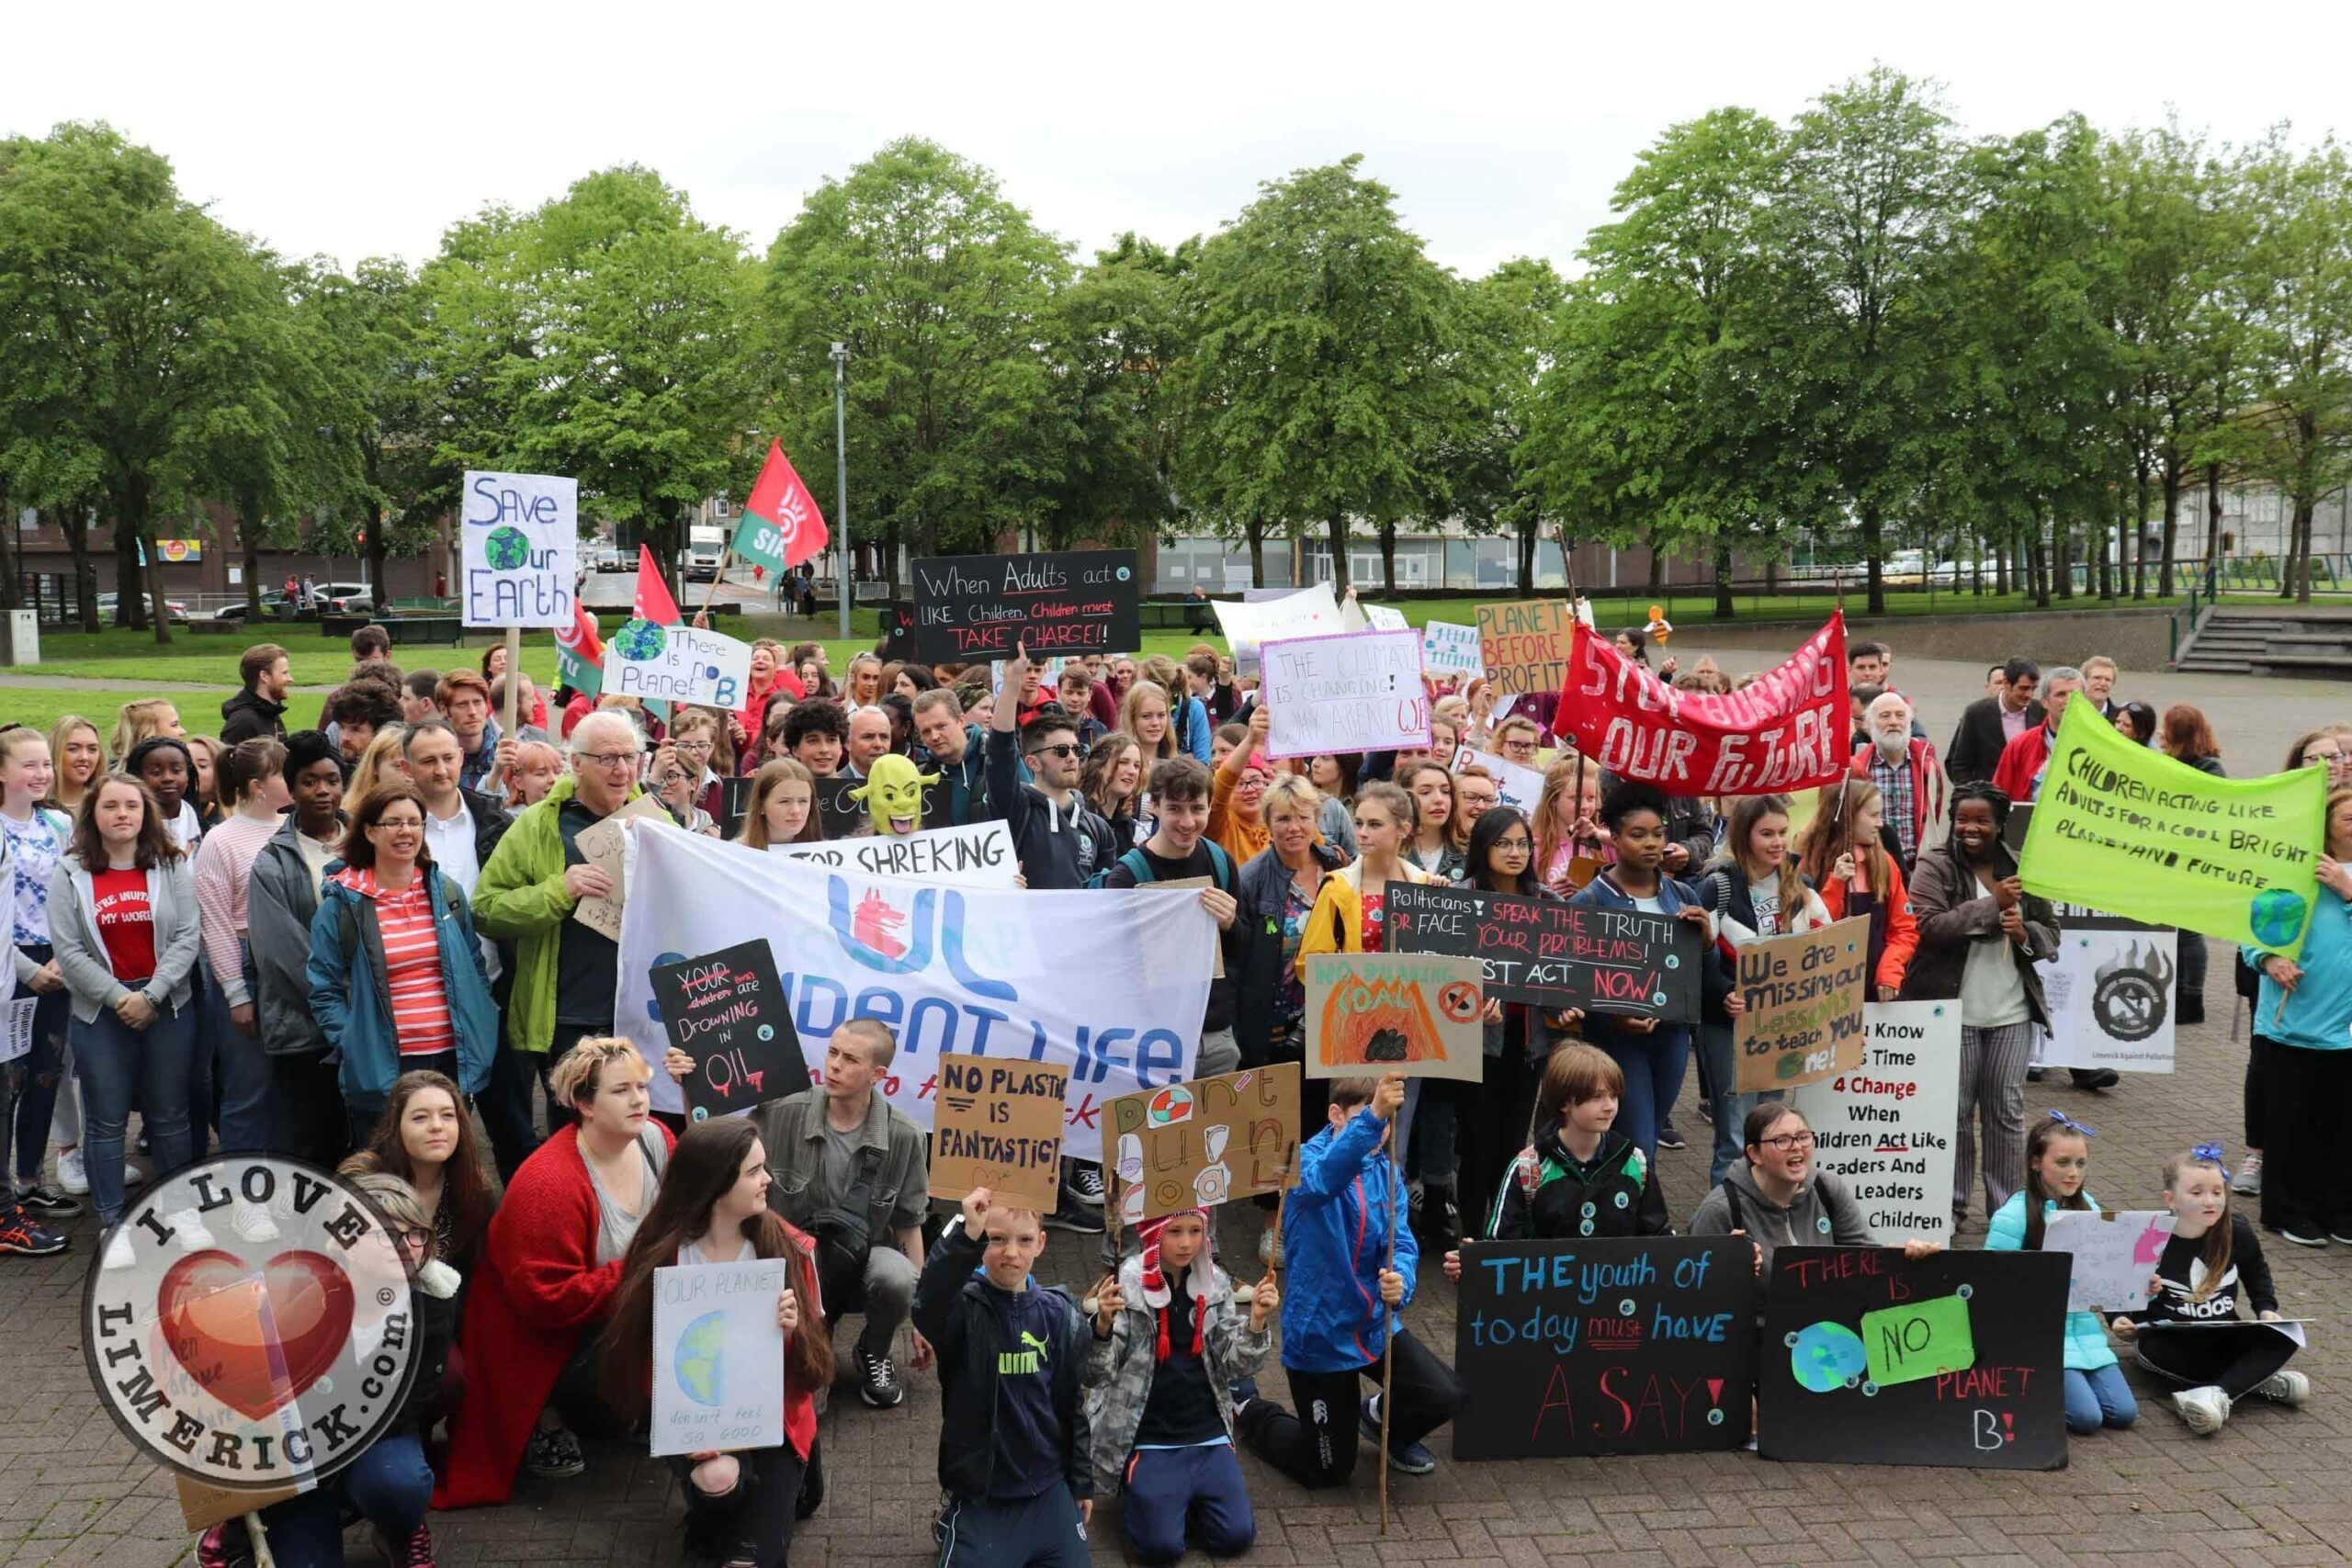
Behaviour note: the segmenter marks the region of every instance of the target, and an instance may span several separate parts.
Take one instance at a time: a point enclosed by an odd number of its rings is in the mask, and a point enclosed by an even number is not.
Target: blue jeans
[[[207,976],[207,995],[216,1013],[213,1061],[218,1094],[218,1125],[223,1152],[262,1153],[280,1145],[282,1136],[276,1125],[276,1102],[271,1067],[257,1032],[248,1034],[235,1027],[223,990]],[[248,997],[254,996],[254,971],[247,942],[238,939]]]
[[[1594,1043],[1616,1062],[1626,1082],[1614,1128],[1638,1145],[1646,1159],[1655,1161],[1659,1124],[1671,1111],[1687,1069],[1689,1052],[1689,1025],[1661,1023],[1651,1035],[1630,1034],[1612,1028],[1599,1032]]]
[[[428,1511],[434,1478],[413,1430],[382,1437],[327,1483],[261,1511],[267,1540],[276,1562],[287,1565],[340,1564],[343,1560],[343,1519],[345,1507],[355,1508],[397,1549],[405,1546]]]
[[[1736,1059],[1734,1044],[1734,1027],[1729,1023],[1702,1022],[1700,1045],[1704,1069],[1702,1076],[1715,1111],[1709,1182],[1710,1189],[1722,1185],[1725,1173],[1744,1157],[1744,1123],[1748,1113],[1762,1101],[1782,1100],[1780,1090],[1743,1093],[1736,1091]]]
[[[101,1224],[112,1224],[122,1210],[124,1150],[127,1125],[134,1089],[140,1098],[155,1176],[159,1180],[191,1163],[191,1119],[197,1012],[193,1005],[175,1011],[164,1008],[145,1031],[133,1031],[107,1008],[92,1021],[73,1021],[71,1040],[84,1090],[87,1172]]]
[[[2093,1371],[2066,1369],[2064,1374],[2064,1419],[2069,1432],[2077,1435],[2094,1434],[2105,1427],[2119,1429],[2129,1427],[2137,1420],[2137,1402],[2118,1364],[2111,1364]]]
[[[17,1185],[29,1187],[37,1180],[47,1151],[51,1125],[62,1077],[63,1045],[71,1016],[69,994],[63,987],[39,998],[35,1008],[32,1041],[28,1055],[0,1067],[0,1173],[6,1173],[11,1136],[15,1141],[15,1175]],[[49,944],[25,944],[20,950],[37,964],[46,964],[54,954]],[[8,1207],[8,1194],[0,1192],[0,1212]]]

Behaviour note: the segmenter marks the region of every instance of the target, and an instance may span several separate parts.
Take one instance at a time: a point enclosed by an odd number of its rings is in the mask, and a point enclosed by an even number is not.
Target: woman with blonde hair
[[[107,756],[97,726],[84,716],[70,713],[60,716],[49,729],[48,739],[55,769],[51,797],[43,803],[71,814],[78,811],[83,797],[103,771]]]
[[[406,778],[405,740],[407,727],[393,723],[380,728],[373,737],[352,769],[344,797],[344,810],[356,814],[360,803],[380,784]]]
[[[106,754],[119,764],[126,763],[132,751],[145,740],[160,736],[183,740],[186,734],[175,705],[167,699],[138,699],[121,705]]]
[[[1589,856],[1608,863],[1612,857],[1608,834],[1599,820],[1603,782],[1603,771],[1588,760],[1569,755],[1553,763],[1546,773],[1532,820],[1537,842],[1536,872],[1543,883],[1565,894],[1575,890],[1568,886],[1571,866],[1577,855]]]
[[[1172,720],[1168,690],[1155,681],[1140,678],[1130,686],[1119,707],[1119,730],[1136,740],[1148,765],[1181,753]]]
[[[820,816],[816,808],[814,776],[806,765],[790,757],[779,757],[763,765],[757,773],[734,841],[762,851],[777,844],[819,842],[823,839]]]

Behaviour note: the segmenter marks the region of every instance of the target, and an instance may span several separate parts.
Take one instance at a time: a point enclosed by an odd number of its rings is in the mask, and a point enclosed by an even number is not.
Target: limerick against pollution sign
[[[2070,704],[2052,749],[2019,866],[2024,886],[2047,897],[2293,955],[2301,950],[2315,899],[2317,853],[2324,842],[2326,770],[2310,768],[2244,781],[2214,777],[2123,738],[2087,704]]]
[[[468,471],[464,476],[461,496],[462,620],[465,626],[571,628],[575,619],[573,587],[577,578],[577,484],[570,478],[528,474]]]

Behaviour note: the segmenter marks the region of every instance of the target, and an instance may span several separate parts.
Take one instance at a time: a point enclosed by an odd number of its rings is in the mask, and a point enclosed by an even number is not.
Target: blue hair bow
[[[2194,1145],[2190,1151],[2192,1158],[2199,1162],[2211,1164],[2219,1169],[2225,1181],[2231,1179],[2231,1172],[2223,1162],[2224,1151],[2222,1145],[2215,1142],[2204,1142]]]
[[[2088,1138],[2094,1138],[2098,1135],[2095,1130],[2076,1121],[2059,1110],[2052,1109],[2048,1111],[2048,1118],[2069,1131]]]

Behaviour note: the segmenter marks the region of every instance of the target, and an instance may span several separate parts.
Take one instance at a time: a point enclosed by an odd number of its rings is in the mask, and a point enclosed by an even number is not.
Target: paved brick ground
[[[2135,1430],[2075,1441],[2068,1470],[2037,1474],[1778,1464],[1753,1456],[1445,1465],[1432,1477],[1395,1479],[1391,1530],[1380,1535],[1369,1462],[1349,1493],[1312,1495],[1247,1461],[1261,1533],[1249,1562],[1279,1564],[1454,1562],[1483,1568],[1692,1568],[1703,1564],[1858,1563],[2292,1564],[2352,1562],[2352,1358],[2342,1325],[2352,1319],[2352,1248],[2311,1252],[2275,1242],[2268,1250],[2287,1311],[2324,1320],[2301,1364],[2318,1387],[2305,1411],[2249,1407],[2218,1439],[2195,1439],[2165,1407],[2150,1404]],[[74,1325],[93,1228],[84,1221],[73,1254],[52,1260],[0,1261],[0,1564],[165,1565],[190,1556],[168,1480],[136,1456],[93,1402]],[[606,1450],[574,1482],[525,1483],[508,1507],[435,1518],[441,1562],[454,1568],[545,1562],[674,1563],[678,1505],[664,1470],[649,1461]],[[918,1377],[905,1407],[877,1415],[843,1392],[824,1427],[831,1492],[795,1551],[795,1562],[910,1567],[929,1560],[938,1407],[936,1382]],[[2030,1111],[2053,1105],[2098,1128],[2092,1182],[2109,1203],[2154,1203],[2161,1157],[2207,1136],[2238,1146],[2244,1037],[2231,1038],[2226,953],[2215,951],[2211,1023],[2183,1031],[2178,1072],[2094,1096],[2056,1079],[2028,1090]],[[2343,693],[2319,685],[2243,686],[2172,679],[2130,682],[2135,694],[2206,703],[2240,772],[2264,772],[2310,716],[2343,713]],[[1941,731],[1983,670],[1920,662],[1901,672]],[[1662,1156],[1662,1178],[1679,1219],[1702,1196],[1703,1157],[1696,1148]],[[1416,1332],[1451,1354],[1453,1297],[1438,1279],[1411,1314]],[[1058,1235],[1047,1254],[1050,1276],[1075,1280],[1091,1248]],[[1253,1220],[1238,1215],[1224,1232],[1229,1256],[1254,1257]],[[1125,1561],[1108,1515],[1094,1532],[1102,1561]],[[1688,1102],[1679,1119],[1686,1131],[1702,1127]],[[352,1560],[373,1561],[356,1535]],[[1962,1245],[1981,1241],[1981,1215]]]

